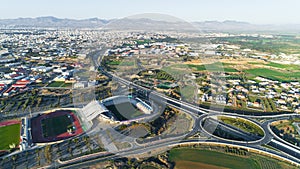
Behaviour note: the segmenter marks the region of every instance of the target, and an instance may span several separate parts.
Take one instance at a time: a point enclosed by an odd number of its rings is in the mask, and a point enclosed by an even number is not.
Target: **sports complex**
[[[152,107],[137,97],[133,98],[129,96],[115,96],[99,101],[93,100],[82,108],[75,108],[57,109],[37,114],[30,118],[26,117],[16,120],[12,120],[0,122],[0,155],[8,153],[11,150],[16,149],[25,150],[37,144],[38,145],[53,143],[83,134],[99,123],[96,121],[107,120],[114,123],[125,123],[143,118],[149,116],[153,111]]]
[[[81,109],[63,109],[52,111],[46,113],[40,114],[30,119],[31,133],[32,143],[45,143],[54,142],[66,139],[75,136],[79,135],[92,128],[94,122],[98,120],[109,120],[113,122],[117,122],[126,121],[138,118],[146,114],[150,114],[152,112],[152,108],[147,104],[138,98],[131,98],[127,96],[115,96],[99,101],[93,100]],[[27,141],[31,139],[26,138]]]

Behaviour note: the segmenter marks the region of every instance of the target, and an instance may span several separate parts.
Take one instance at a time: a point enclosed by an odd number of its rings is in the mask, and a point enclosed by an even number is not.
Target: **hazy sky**
[[[220,21],[229,20],[247,21],[252,23],[265,24],[273,23],[277,24],[290,23],[300,23],[300,0],[104,0],[32,0],[8,0],[0,3],[0,18],[2,19],[24,17],[53,16],[61,18],[74,18],[78,19],[96,17],[105,19],[120,18],[142,13],[159,13],[171,15],[189,21],[195,21],[216,20]]]

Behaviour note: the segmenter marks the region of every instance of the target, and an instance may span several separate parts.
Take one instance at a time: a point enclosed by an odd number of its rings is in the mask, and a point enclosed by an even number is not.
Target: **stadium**
[[[36,144],[40,144],[51,143],[67,139],[81,134],[92,128],[94,124],[97,125],[97,120],[106,120],[117,123],[126,123],[139,120],[149,116],[153,111],[152,107],[137,97],[133,98],[129,96],[115,96],[99,101],[92,101],[82,108],[75,111],[75,108],[69,109],[58,109],[42,113],[30,118],[24,117],[18,121],[0,122],[0,131],[1,135],[7,135],[7,137],[0,138],[1,143],[6,143],[1,145],[0,150],[9,150],[11,145],[13,144],[22,151]],[[14,133],[15,137],[12,137],[12,133]]]
[[[94,100],[78,111],[79,116],[85,127],[88,129],[92,128],[93,124],[95,123],[96,125],[95,121],[99,120],[98,117],[108,120],[112,122],[127,123],[131,121],[137,121],[137,120],[149,115],[153,112],[153,108],[143,101],[137,97],[133,98],[129,96],[115,96],[99,101]]]
[[[31,127],[32,141],[34,143],[43,143],[54,142],[66,139],[83,133],[83,129],[82,128],[79,120],[72,110],[58,110],[51,112],[42,114],[35,117],[31,118],[30,123]]]

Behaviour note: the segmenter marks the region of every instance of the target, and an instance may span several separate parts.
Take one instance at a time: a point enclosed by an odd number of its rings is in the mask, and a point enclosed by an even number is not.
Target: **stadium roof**
[[[88,121],[92,121],[94,119],[99,115],[105,112],[108,112],[107,108],[101,103],[98,101],[93,101],[91,102],[84,107],[82,109],[82,116],[83,114]]]

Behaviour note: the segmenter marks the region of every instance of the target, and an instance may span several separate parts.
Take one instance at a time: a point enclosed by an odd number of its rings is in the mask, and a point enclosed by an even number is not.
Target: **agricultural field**
[[[227,43],[241,46],[241,49],[251,49],[262,52],[265,52],[277,54],[283,53],[290,54],[300,54],[299,46],[299,40],[296,36],[292,35],[277,35],[273,38],[253,37],[245,36],[227,37],[213,38],[211,41],[214,43]]]
[[[18,123],[19,124],[14,124],[0,127],[0,136],[1,134],[0,141],[0,150],[8,150],[10,149],[9,145],[15,144],[15,146],[17,146],[19,145],[20,137],[20,124]]]
[[[300,71],[300,67],[296,65],[285,64],[281,64],[273,62],[269,62],[269,63],[265,65],[275,68],[278,68],[286,70],[289,70],[294,71],[292,70]]]
[[[238,73],[241,71],[246,73],[246,77],[250,79],[253,79],[258,76],[264,77],[269,79],[278,81],[283,82],[300,81],[300,67],[296,65],[284,64],[277,63],[273,62],[264,62],[266,61],[259,62],[255,62],[250,59],[241,59],[240,62],[236,62],[230,63],[232,61],[223,59],[219,62],[212,63],[208,64],[205,64],[201,63],[201,64],[190,62],[186,65],[192,70],[197,71],[220,72],[225,71],[223,72],[234,74],[234,73]],[[178,65],[174,67],[181,67]]]
[[[169,160],[175,162],[175,167],[179,169],[189,168],[189,163],[190,161],[193,166],[200,168],[198,167],[204,166],[208,168],[230,168],[234,169],[247,168],[259,168],[259,164],[254,160],[250,158],[236,156],[219,152],[205,150],[201,150],[186,148],[182,148],[180,149],[173,149],[170,151]],[[223,159],[221,160],[218,159]]]
[[[192,71],[186,68],[189,68],[185,65],[181,64],[173,64],[175,65],[165,67],[164,66],[161,70],[170,76],[172,76],[170,77],[172,78],[168,80],[179,80],[183,75],[188,74]]]
[[[175,169],[187,169],[185,168],[193,169],[203,168],[210,169],[220,169],[225,168],[238,169],[242,168],[261,169],[296,169],[296,167],[290,165],[268,157],[255,154],[251,154],[246,156],[239,156],[221,152],[205,150],[194,149],[188,148],[179,148],[170,150],[169,160],[175,162]]]
[[[230,64],[225,64],[220,62],[217,62],[210,64],[196,65],[192,64],[188,64],[188,67],[195,70],[200,71],[217,72],[224,72],[222,71],[230,73],[231,72],[239,72],[236,69],[232,68]]]
[[[282,71],[274,70],[267,68],[255,68],[253,69],[243,70],[251,76],[252,74],[254,77],[259,76],[273,80],[281,82],[287,82],[296,81],[300,81],[300,71],[296,72]]]

